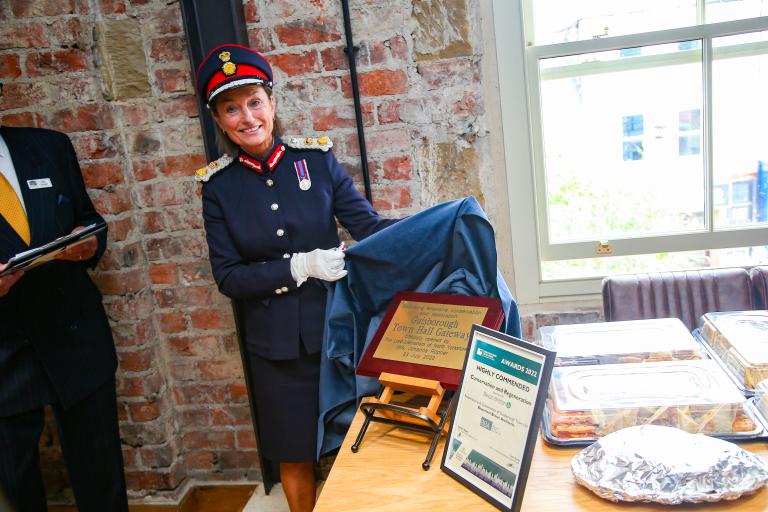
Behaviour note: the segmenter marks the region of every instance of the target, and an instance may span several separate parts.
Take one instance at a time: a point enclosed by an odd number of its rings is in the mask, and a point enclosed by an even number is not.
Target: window
[[[768,77],[768,3],[758,0],[667,0],[621,1],[524,0],[520,11],[502,0],[494,1],[499,72],[506,137],[509,120],[523,124],[529,135],[530,176],[508,170],[514,211],[528,216],[513,216],[513,249],[516,281],[523,280],[522,302],[599,292],[601,277],[612,273],[678,269],[729,264],[751,265],[765,263],[768,222],[768,181],[762,186],[757,168],[767,159],[768,107],[764,92]],[[522,82],[529,115],[517,115],[510,96]],[[506,138],[506,155],[520,155],[521,145]],[[524,29],[522,42],[506,33],[516,23]]]

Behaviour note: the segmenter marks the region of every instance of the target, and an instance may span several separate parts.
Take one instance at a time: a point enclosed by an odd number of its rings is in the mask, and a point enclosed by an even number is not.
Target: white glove
[[[299,287],[310,277],[312,277],[331,282],[339,279],[347,275],[347,271],[344,268],[344,262],[345,252],[337,248],[327,250],[317,249],[307,253],[293,253],[290,263],[291,274]]]

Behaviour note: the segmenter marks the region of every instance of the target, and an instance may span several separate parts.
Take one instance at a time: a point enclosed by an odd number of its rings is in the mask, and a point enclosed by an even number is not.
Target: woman
[[[331,152],[328,137],[282,141],[272,86],[272,68],[259,53],[238,45],[223,45],[213,50],[200,65],[197,75],[198,92],[207,104],[217,126],[220,145],[226,155],[197,172],[197,178],[203,182],[203,213],[213,274],[221,293],[244,303],[244,341],[249,357],[262,456],[280,463],[281,480],[291,511],[312,510],[315,498],[314,467],[318,410],[319,353],[322,343],[326,294],[322,281],[332,282],[345,276],[344,255],[337,233],[336,217],[358,241],[395,221],[381,219],[354,187],[352,181]]]

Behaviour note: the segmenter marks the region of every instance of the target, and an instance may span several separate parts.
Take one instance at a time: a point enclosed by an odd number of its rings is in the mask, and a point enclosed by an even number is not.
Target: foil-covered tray
[[[676,427],[692,433],[702,433],[730,439],[752,439],[760,437],[764,431],[762,424],[756,420],[745,398],[719,366],[712,359],[699,360],[610,365],[554,367],[548,398],[544,410],[545,423],[542,430],[545,439],[553,444],[574,445],[588,443],[622,428],[648,424]]]
[[[608,435],[579,452],[571,461],[571,468],[577,482],[603,498],[611,501],[652,502],[668,505],[732,500],[757,491],[768,482],[768,464],[758,456],[727,441],[706,436],[687,433],[679,429],[652,425],[625,428]]]
[[[707,356],[699,341],[695,340],[683,322],[676,318],[640,320],[561,325],[541,327],[537,333],[537,341],[541,346],[557,352],[555,366],[632,363],[679,360],[703,359]]]
[[[700,320],[699,333],[703,343],[716,353],[725,366],[735,377],[742,387],[753,393],[758,382],[768,378],[768,311],[762,310],[752,311],[720,312],[705,313]]]

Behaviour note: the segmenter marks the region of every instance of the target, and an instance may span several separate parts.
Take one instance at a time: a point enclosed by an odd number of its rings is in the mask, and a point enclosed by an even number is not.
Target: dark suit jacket
[[[279,360],[298,358],[300,339],[310,355],[319,352],[322,344],[326,290],[317,280],[311,279],[298,288],[290,273],[290,258],[292,253],[334,248],[340,244],[335,217],[347,228],[355,239],[360,240],[395,221],[381,218],[355,188],[350,177],[330,151],[295,149],[286,145],[286,152],[273,172],[258,173],[244,166],[237,160],[213,176],[203,187],[203,212],[213,274],[222,293],[243,303],[245,342],[248,351],[268,359]],[[301,190],[294,162],[306,161],[311,184],[308,190]]]
[[[54,261],[28,271],[0,301],[0,416],[15,414],[57,400],[65,407],[76,403],[109,379],[114,378],[117,362],[111,331],[101,300],[101,295],[88,276],[85,268],[94,266],[106,247],[106,233],[98,236],[98,252],[90,261],[78,262]],[[61,133],[42,129],[0,127],[0,132],[10,151],[23,196],[31,229],[31,248],[72,232],[73,228],[102,220],[87,195],[75,153],[69,138]],[[0,215],[0,262],[5,262],[15,254],[28,248],[7,222]],[[27,179],[50,178],[53,187],[30,190]]]

